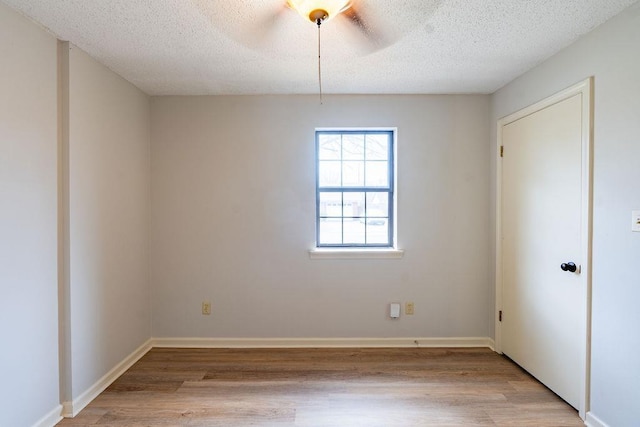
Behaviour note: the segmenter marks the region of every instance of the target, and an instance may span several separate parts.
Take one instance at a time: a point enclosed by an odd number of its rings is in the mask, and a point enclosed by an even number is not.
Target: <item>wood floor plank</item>
[[[207,426],[298,426],[365,426],[369,427],[418,426],[583,426],[576,411],[512,362],[487,349],[156,349],[152,350],[110,386],[74,419],[62,420],[58,426],[184,426],[188,427]]]

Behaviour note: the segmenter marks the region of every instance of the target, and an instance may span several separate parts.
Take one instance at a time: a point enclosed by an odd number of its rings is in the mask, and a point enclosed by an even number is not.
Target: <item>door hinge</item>
[[[504,157],[504,146],[500,146],[500,156],[501,158]]]
[[[502,322],[502,313],[503,313],[501,309],[499,312],[499,322]]]

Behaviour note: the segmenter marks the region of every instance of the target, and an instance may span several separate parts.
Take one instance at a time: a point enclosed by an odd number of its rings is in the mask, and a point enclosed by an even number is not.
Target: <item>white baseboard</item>
[[[73,408],[73,402],[68,402],[68,401],[62,403],[62,416],[66,418],[71,418],[75,416],[80,411],[77,411],[74,415]]]
[[[73,418],[121,375],[147,353],[152,347],[152,340],[149,339],[106,374],[101,378],[92,386],[71,402],[63,402],[63,416]]]
[[[358,348],[431,347],[485,347],[494,350],[494,340],[487,337],[462,337],[460,338],[155,338],[151,339],[153,347],[168,348]]]
[[[54,426],[63,419],[62,414],[61,416],[62,410],[62,405],[58,405],[34,424],[33,427],[52,427]]]
[[[588,427],[609,427],[606,423],[601,420],[591,412],[588,412],[586,416],[585,425]]]

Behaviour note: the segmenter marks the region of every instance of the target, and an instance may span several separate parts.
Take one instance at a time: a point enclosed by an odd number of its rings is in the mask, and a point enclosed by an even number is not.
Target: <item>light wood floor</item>
[[[74,419],[63,420],[58,426],[98,425],[103,426],[383,426],[583,426],[576,411],[509,360],[486,349],[167,349],[152,350],[117,380]]]

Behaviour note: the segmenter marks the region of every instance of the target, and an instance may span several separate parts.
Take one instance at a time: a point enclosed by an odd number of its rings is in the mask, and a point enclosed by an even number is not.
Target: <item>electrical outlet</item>
[[[207,301],[203,301],[202,304],[202,315],[211,315],[211,303]]]
[[[636,211],[632,211],[632,231],[635,232],[640,232],[640,210],[634,210]]]
[[[408,315],[413,315],[414,313],[414,303],[412,302],[407,302],[405,305],[405,314]]]

